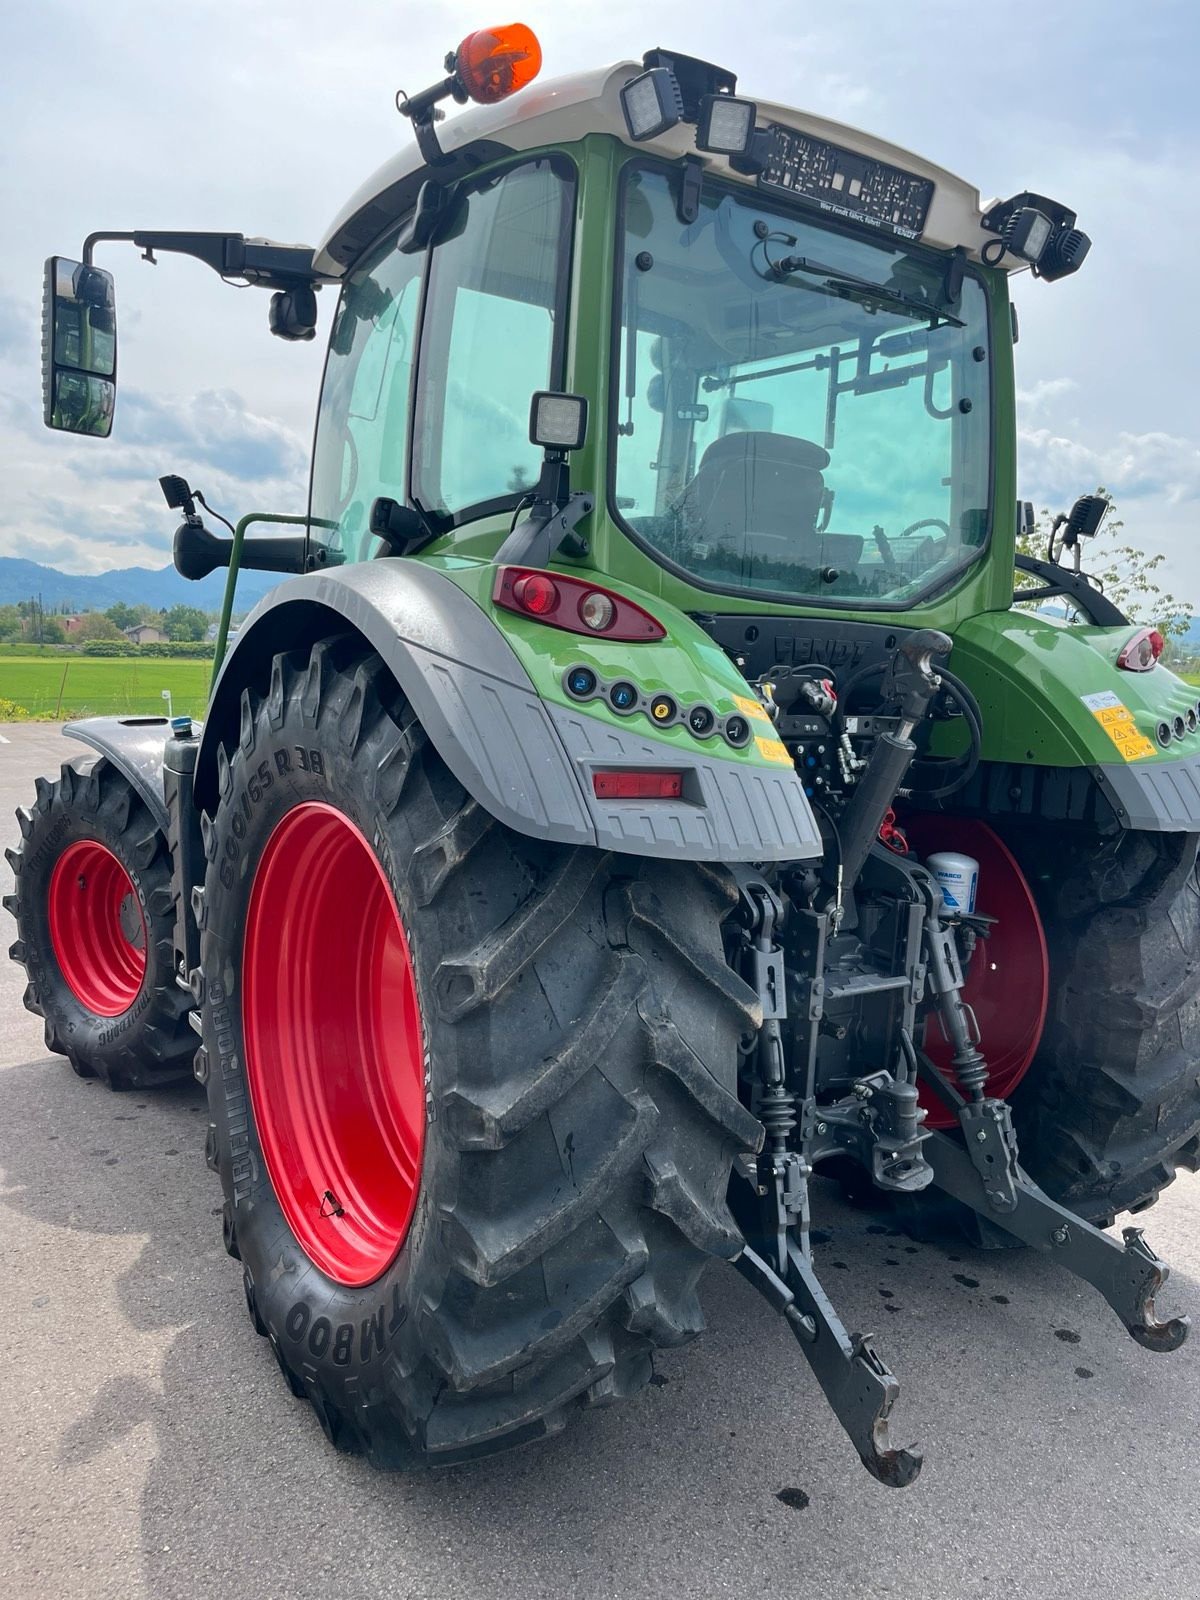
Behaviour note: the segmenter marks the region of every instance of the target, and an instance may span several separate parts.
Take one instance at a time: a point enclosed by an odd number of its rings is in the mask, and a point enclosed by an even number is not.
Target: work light
[[[991,203],[981,220],[983,228],[999,236],[983,247],[984,262],[996,266],[1007,252],[1031,265],[1034,276],[1053,281],[1077,271],[1090,251],[1091,239],[1076,226],[1076,213],[1060,203],[1031,192],[1025,192],[1006,201]]]
[[[697,148],[705,152],[732,155],[743,155],[748,151],[754,136],[757,107],[755,102],[724,94],[711,94],[703,97],[700,104],[700,113],[696,141]]]
[[[587,402],[584,397],[552,392],[536,392],[532,398],[529,435],[532,443],[544,449],[560,451],[572,451],[582,447],[586,435],[587,419]]]
[[[683,117],[683,101],[677,80],[669,68],[655,67],[629,81],[620,92],[622,108],[631,137],[636,141],[644,141],[656,137],[677,124]]]

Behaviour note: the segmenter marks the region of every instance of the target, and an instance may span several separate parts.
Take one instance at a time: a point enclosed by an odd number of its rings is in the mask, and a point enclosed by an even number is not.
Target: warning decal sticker
[[[1157,754],[1157,746],[1139,731],[1129,710],[1112,690],[1081,696],[1082,701],[1092,713],[1126,762],[1130,762]]]
[[[770,722],[770,716],[763,704],[758,699],[741,696],[736,694],[731,697],[735,706],[743,715]]]
[[[758,752],[764,759],[781,764],[791,766],[793,762],[791,756],[782,742],[775,738],[756,736],[755,742]]]

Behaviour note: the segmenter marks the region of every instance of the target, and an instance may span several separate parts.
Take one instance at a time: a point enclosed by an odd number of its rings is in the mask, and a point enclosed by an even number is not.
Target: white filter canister
[[[925,864],[940,885],[947,910],[972,914],[975,908],[979,874],[979,865],[976,859],[957,852],[946,851],[932,854],[925,858]]]

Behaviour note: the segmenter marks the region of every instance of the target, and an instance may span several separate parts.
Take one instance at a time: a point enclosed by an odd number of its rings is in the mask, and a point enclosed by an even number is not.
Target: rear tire
[[[1200,1167],[1200,889],[1196,835],[1125,832],[1106,840],[1074,830],[1012,830],[1005,836],[1029,879],[1043,920],[1051,963],[1050,1007],[1037,1056],[1012,1099],[1023,1164],[1049,1193],[1091,1221],[1108,1226],[1119,1212],[1149,1207],[1180,1168]]]
[[[446,1465],[555,1433],[578,1404],[604,1404],[638,1390],[651,1376],[653,1351],[691,1339],[704,1326],[696,1286],[710,1257],[734,1257],[742,1242],[724,1198],[736,1153],[758,1147],[762,1129],[736,1098],[737,1041],[758,1023],[755,996],[725,964],[720,927],[734,900],[718,873],[539,842],[511,832],[482,811],[445,768],[378,659],[343,636],[275,661],[268,693],[243,695],[239,742],[219,757],[220,803],[204,827],[208,868],[201,903],[204,1041],[197,1072],[209,1084],[211,1160],[224,1184],[226,1247],[242,1261],[248,1309],[294,1393],[308,1398],[331,1442],[384,1466]],[[252,892],[266,845],[288,813],[313,802],[336,809],[370,845],[402,918],[424,1033],[426,1059],[424,1156],[412,1219],[398,1254],[370,1284],[335,1281],[301,1248],[272,1182],[247,1077],[243,966],[264,952],[244,948]],[[346,905],[343,927],[330,926],[329,941],[350,935],[356,906]]]
[[[66,1056],[80,1077],[98,1077],[115,1089],[150,1088],[188,1077],[196,1042],[186,1016],[193,1001],[174,982],[174,913],[169,846],[147,808],[121,773],[104,757],[81,756],[63,764],[58,781],[38,778],[32,811],[18,810],[21,842],[5,853],[15,875],[15,892],[3,904],[16,917],[18,936],[9,955],[24,965],[28,980],[23,999],[27,1009],[45,1019],[45,1047]],[[108,906],[87,907],[88,880],[107,879],[114,888]],[[120,900],[120,921],[112,914]]]

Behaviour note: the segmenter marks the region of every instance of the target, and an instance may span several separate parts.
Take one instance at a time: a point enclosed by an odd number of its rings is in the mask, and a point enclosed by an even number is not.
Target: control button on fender
[[[621,681],[612,685],[609,691],[609,702],[613,709],[622,713],[627,713],[636,709],[638,698],[638,692],[634,685]]]
[[[581,699],[589,698],[595,691],[597,686],[597,679],[595,673],[585,666],[578,666],[569,670],[566,681],[567,691],[574,697]]]

